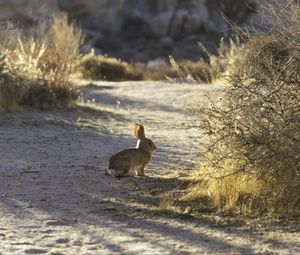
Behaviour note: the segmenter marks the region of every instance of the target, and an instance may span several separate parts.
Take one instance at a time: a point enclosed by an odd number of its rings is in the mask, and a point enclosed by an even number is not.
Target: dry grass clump
[[[79,70],[84,78],[86,79],[99,80],[114,81],[137,80],[143,80],[144,78],[143,73],[134,69],[131,65],[125,62],[118,59],[101,55],[97,56],[92,52],[82,57],[80,64]]]
[[[227,71],[232,63],[234,58],[238,55],[241,45],[240,41],[238,37],[230,39],[229,43],[225,46],[223,39],[220,41],[219,48],[217,54],[213,54],[206,49],[205,46],[199,43],[199,48],[206,54],[207,62],[202,58],[198,61],[195,62],[191,61],[174,61],[176,60],[170,56],[170,63],[173,68],[173,72],[169,78],[178,80],[181,82],[186,82],[197,83],[201,82],[208,83],[214,83],[216,80],[221,79],[225,80],[227,75]]]
[[[69,105],[77,98],[77,92],[75,87],[70,81],[70,75],[78,64],[79,58],[79,47],[82,42],[82,37],[81,32],[73,23],[69,23],[66,14],[58,14],[51,20],[50,24],[42,23],[38,34],[32,37],[25,36],[19,29],[10,25],[2,28],[0,32],[0,37],[5,39],[1,44],[0,52],[1,54],[0,87],[0,107],[5,111],[9,111],[13,110],[20,105],[24,104],[40,108],[49,108],[54,106]]]
[[[167,194],[163,195],[162,196],[158,206],[158,209],[163,212],[176,212],[178,211],[178,207],[177,209],[173,204],[174,200],[171,195]]]
[[[164,64],[161,64],[158,62],[157,66],[151,66],[151,68],[147,66],[142,69],[145,74],[145,78],[148,80],[166,80],[164,79],[174,80],[182,82],[194,82],[195,80],[200,81],[207,83],[211,83],[213,78],[211,73],[209,64],[203,61],[197,61],[185,60],[175,61],[175,59],[170,56],[170,61],[171,65],[163,61]],[[155,61],[150,62],[156,62]]]
[[[209,64],[203,60],[202,60],[195,62],[187,60],[185,61],[180,61],[176,62],[174,58],[170,57],[170,61],[173,71],[173,73],[168,73],[172,75],[166,75],[168,79],[174,79],[180,82],[192,83],[197,82],[212,83],[213,80],[216,74]]]
[[[253,211],[268,212],[295,212],[300,210],[300,77],[300,6],[290,1],[289,5],[284,8],[271,8],[272,17],[276,17],[276,24],[270,33],[258,33],[247,38],[247,42],[241,49],[228,70],[228,77],[230,85],[219,102],[212,102],[210,107],[194,109],[193,114],[197,114],[201,119],[199,128],[205,135],[206,139],[203,145],[206,149],[203,157],[200,175],[201,182],[200,187],[209,191],[211,200],[222,209],[238,209],[237,204],[241,202]],[[282,26],[281,21],[290,26]]]
[[[254,175],[248,175],[247,173],[239,172],[233,172],[236,166],[236,163],[228,161],[224,163],[223,169],[218,169],[218,170],[205,162],[201,167],[201,172],[193,179],[197,182],[190,187],[187,194],[182,197],[182,201],[200,201],[201,207],[205,208],[206,207],[220,211],[244,213],[245,214],[254,212],[258,213],[262,212],[266,209],[260,206],[260,195],[263,190],[263,183]]]

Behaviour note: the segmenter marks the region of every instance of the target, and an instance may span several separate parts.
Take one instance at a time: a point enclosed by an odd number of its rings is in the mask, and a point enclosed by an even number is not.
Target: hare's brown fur
[[[146,175],[144,171],[151,159],[152,155],[156,149],[155,144],[149,139],[145,137],[143,125],[137,124],[135,126],[134,132],[138,140],[136,148],[129,148],[121,151],[113,155],[109,160],[107,172],[108,173],[116,177],[129,176],[137,175],[142,176]]]

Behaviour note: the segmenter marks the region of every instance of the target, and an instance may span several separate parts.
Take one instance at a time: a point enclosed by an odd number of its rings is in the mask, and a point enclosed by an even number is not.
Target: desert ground
[[[13,114],[5,115],[0,126],[0,254],[95,254],[296,254],[300,254],[300,227],[296,224],[258,223],[253,225],[245,220],[223,220],[216,214],[201,212],[196,215],[179,210],[165,212],[159,205],[164,196],[187,188],[188,183],[180,179],[199,165],[199,145],[197,130],[190,128],[186,119],[186,109],[195,103],[200,104],[207,102],[206,93],[217,99],[224,86],[178,84],[166,82],[99,82],[92,84],[86,82],[82,85],[82,95],[77,107],[72,109],[52,111],[42,111],[25,108]],[[146,171],[146,177],[135,177],[116,179],[104,174],[110,155],[127,147],[135,146],[136,140],[133,134],[133,127],[136,122],[144,123],[146,135],[156,143],[158,149]]]

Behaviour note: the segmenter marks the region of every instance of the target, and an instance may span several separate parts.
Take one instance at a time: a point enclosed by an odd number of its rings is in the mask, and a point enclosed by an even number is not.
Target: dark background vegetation
[[[201,41],[209,50],[216,50],[221,36],[228,40],[232,33],[229,23],[231,22],[237,25],[242,25],[249,20],[250,16],[255,10],[254,1],[250,0],[176,0],[117,0],[85,1],[79,0],[71,1],[67,0],[47,1],[40,2],[32,1],[4,1],[0,2],[0,7],[3,11],[0,15],[1,20],[8,19],[17,23],[19,27],[28,33],[34,33],[41,19],[49,18],[54,12],[66,12],[71,20],[76,21],[83,30],[86,40],[82,50],[88,53],[91,48],[95,49],[96,54],[106,54],[112,57],[116,57],[126,61],[144,62],[162,57],[167,58],[170,54],[177,59],[189,59],[198,60],[201,53],[197,47],[197,41]]]

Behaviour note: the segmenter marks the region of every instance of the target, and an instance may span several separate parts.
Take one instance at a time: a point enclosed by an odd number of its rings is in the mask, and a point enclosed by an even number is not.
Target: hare
[[[108,167],[106,173],[111,175],[115,177],[134,176],[135,175],[144,176],[145,174],[144,170],[149,163],[151,159],[153,153],[155,152],[156,148],[155,144],[149,139],[145,137],[144,127],[140,124],[135,124],[134,131],[134,135],[138,138],[137,144],[135,148],[129,148],[121,151],[110,157]]]

